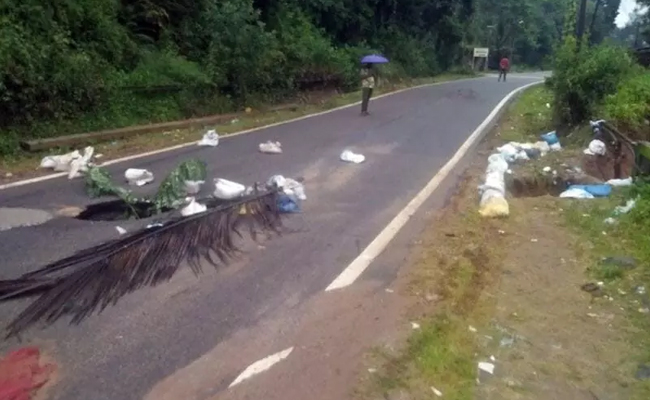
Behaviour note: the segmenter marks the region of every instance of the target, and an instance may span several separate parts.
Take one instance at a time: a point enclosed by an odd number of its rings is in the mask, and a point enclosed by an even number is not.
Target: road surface
[[[360,117],[356,106],[225,140],[216,148],[190,147],[110,166],[113,176],[120,177],[126,168],[146,168],[160,179],[181,161],[193,156],[208,162],[208,177],[220,177],[247,184],[265,180],[273,174],[304,178],[308,200],[303,203],[303,214],[288,216],[286,225],[294,231],[252,248],[238,261],[217,271],[209,270],[197,279],[189,271],[182,271],[167,284],[139,291],[121,300],[119,304],[77,326],[68,326],[63,320],[45,329],[32,329],[24,334],[21,342],[39,345],[55,359],[60,369],[60,382],[48,393],[50,398],[66,400],[99,400],[244,398],[259,399],[340,398],[323,374],[351,374],[326,363],[333,347],[339,360],[346,358],[346,345],[354,346],[355,323],[336,319],[350,304],[355,304],[354,291],[323,291],[442,167],[503,98],[514,89],[541,79],[539,74],[512,75],[507,83],[498,83],[493,76],[419,88],[372,101],[370,117]],[[116,222],[93,222],[57,217],[41,225],[0,231],[0,253],[3,259],[0,278],[10,278],[88,246],[117,237]],[[0,207],[20,207],[49,210],[90,204],[81,181],[59,178],[0,191]],[[268,373],[255,376],[231,389],[227,388],[249,364],[284,350],[291,351],[281,364],[288,368],[283,378]],[[389,284],[396,271],[384,273],[373,263],[358,281],[362,287],[370,279]],[[358,165],[342,163],[338,157],[345,147],[366,155],[366,162]],[[259,142],[281,140],[283,151],[281,155],[260,154],[257,150]],[[0,306],[0,321],[7,321],[25,306],[21,301]],[[151,221],[123,222],[119,225],[130,231]],[[21,344],[13,338],[0,344],[2,353]],[[376,307],[364,313],[381,319],[382,309]],[[319,379],[307,359],[318,360]],[[138,188],[143,193],[153,193],[156,184]],[[330,351],[320,347],[328,336]],[[298,387],[292,393],[281,385]]]

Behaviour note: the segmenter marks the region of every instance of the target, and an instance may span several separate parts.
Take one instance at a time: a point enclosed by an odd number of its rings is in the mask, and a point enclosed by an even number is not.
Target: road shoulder
[[[613,255],[615,250],[633,252],[634,248],[611,247],[612,235],[622,233],[603,226],[603,215],[610,212],[625,193],[586,205],[583,200],[561,199],[532,189],[509,198],[510,215],[503,219],[485,219],[479,216],[477,187],[482,183],[487,158],[494,148],[514,139],[525,140],[543,132],[548,118],[544,88],[534,88],[525,93],[480,145],[476,157],[465,173],[450,203],[432,220],[401,268],[406,272],[398,289],[409,300],[403,317],[414,322],[412,332],[395,352],[379,346],[369,359],[372,370],[362,376],[356,397],[363,399],[415,400],[436,398],[455,399],[571,399],[648,398],[648,382],[636,378],[647,353],[647,338],[638,335],[646,325],[638,323],[640,297],[633,294],[642,281],[637,272],[622,279],[608,279],[602,268],[594,268],[600,258]],[[512,170],[528,183],[528,176],[539,176],[546,165],[559,169],[579,159],[582,150],[570,143],[563,151]],[[580,289],[590,283],[603,289],[592,294]]]

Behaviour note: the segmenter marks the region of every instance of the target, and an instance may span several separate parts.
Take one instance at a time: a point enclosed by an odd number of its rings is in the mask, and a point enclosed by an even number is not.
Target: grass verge
[[[215,129],[223,136],[238,132],[288,120],[354,103],[360,100],[360,92],[331,95],[314,99],[307,99],[298,109],[264,113],[254,112],[242,116],[228,123],[197,130],[180,130],[136,136],[116,141],[92,143],[98,153],[102,155],[101,161],[108,160],[177,145],[199,139],[206,129]],[[39,162],[45,155],[66,153],[72,149],[61,148],[43,152],[20,152],[13,155],[3,157],[0,161],[0,183],[7,183],[18,180],[46,174],[51,172],[38,169]],[[378,88],[377,94],[384,94],[411,87],[435,83],[471,78],[469,74],[443,74],[435,77],[416,79],[398,83],[386,85]]]
[[[650,204],[639,200],[636,209],[613,225],[603,223],[616,206],[632,196],[629,190],[617,190],[611,198],[594,200],[571,200],[548,196],[509,198],[510,216],[504,219],[483,219],[478,216],[476,187],[481,183],[487,158],[494,147],[511,140],[523,142],[537,141],[540,133],[550,131],[551,97],[546,87],[536,87],[524,92],[508,110],[500,123],[481,145],[476,158],[467,171],[450,203],[430,225],[408,263],[407,292],[414,302],[407,317],[420,323],[400,352],[394,353],[377,350],[372,365],[383,365],[365,381],[359,393],[361,398],[412,400],[437,398],[436,393],[442,393],[442,398],[460,400],[504,400],[560,398],[586,400],[611,398],[650,399],[650,298],[645,294],[650,287],[650,223]],[[522,176],[545,165],[558,169],[576,162],[582,155],[580,134],[564,142],[562,152],[512,167],[514,176]],[[591,294],[581,290],[582,284],[603,281],[601,290]],[[478,362],[490,362],[496,366],[494,375],[479,372]],[[624,263],[630,256],[636,259],[635,267]],[[647,373],[649,379],[637,379],[637,374]]]

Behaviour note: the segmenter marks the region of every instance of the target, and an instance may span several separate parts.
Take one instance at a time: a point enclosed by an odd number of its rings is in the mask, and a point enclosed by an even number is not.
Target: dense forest
[[[383,68],[382,74],[391,79],[430,76],[452,68],[466,68],[473,46],[490,47],[494,56],[507,52],[518,65],[545,66],[563,33],[568,6],[573,0],[312,0],[3,0],[0,4],[0,139],[0,154],[5,153],[19,135],[37,136],[63,134],[61,121],[83,121],[69,124],[70,129],[94,129],[173,119],[226,111],[256,102],[274,102],[299,91],[324,86],[352,89],[358,85],[358,59],[364,54],[378,52],[390,57],[391,63]],[[589,0],[588,27],[593,41],[601,41],[612,32],[620,0]]]

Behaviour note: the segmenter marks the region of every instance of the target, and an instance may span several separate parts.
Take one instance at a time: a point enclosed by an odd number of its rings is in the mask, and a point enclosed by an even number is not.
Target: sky
[[[616,19],[615,22],[618,27],[622,27],[626,25],[629,21],[630,15],[636,6],[636,0],[621,0],[619,10],[619,14]]]

